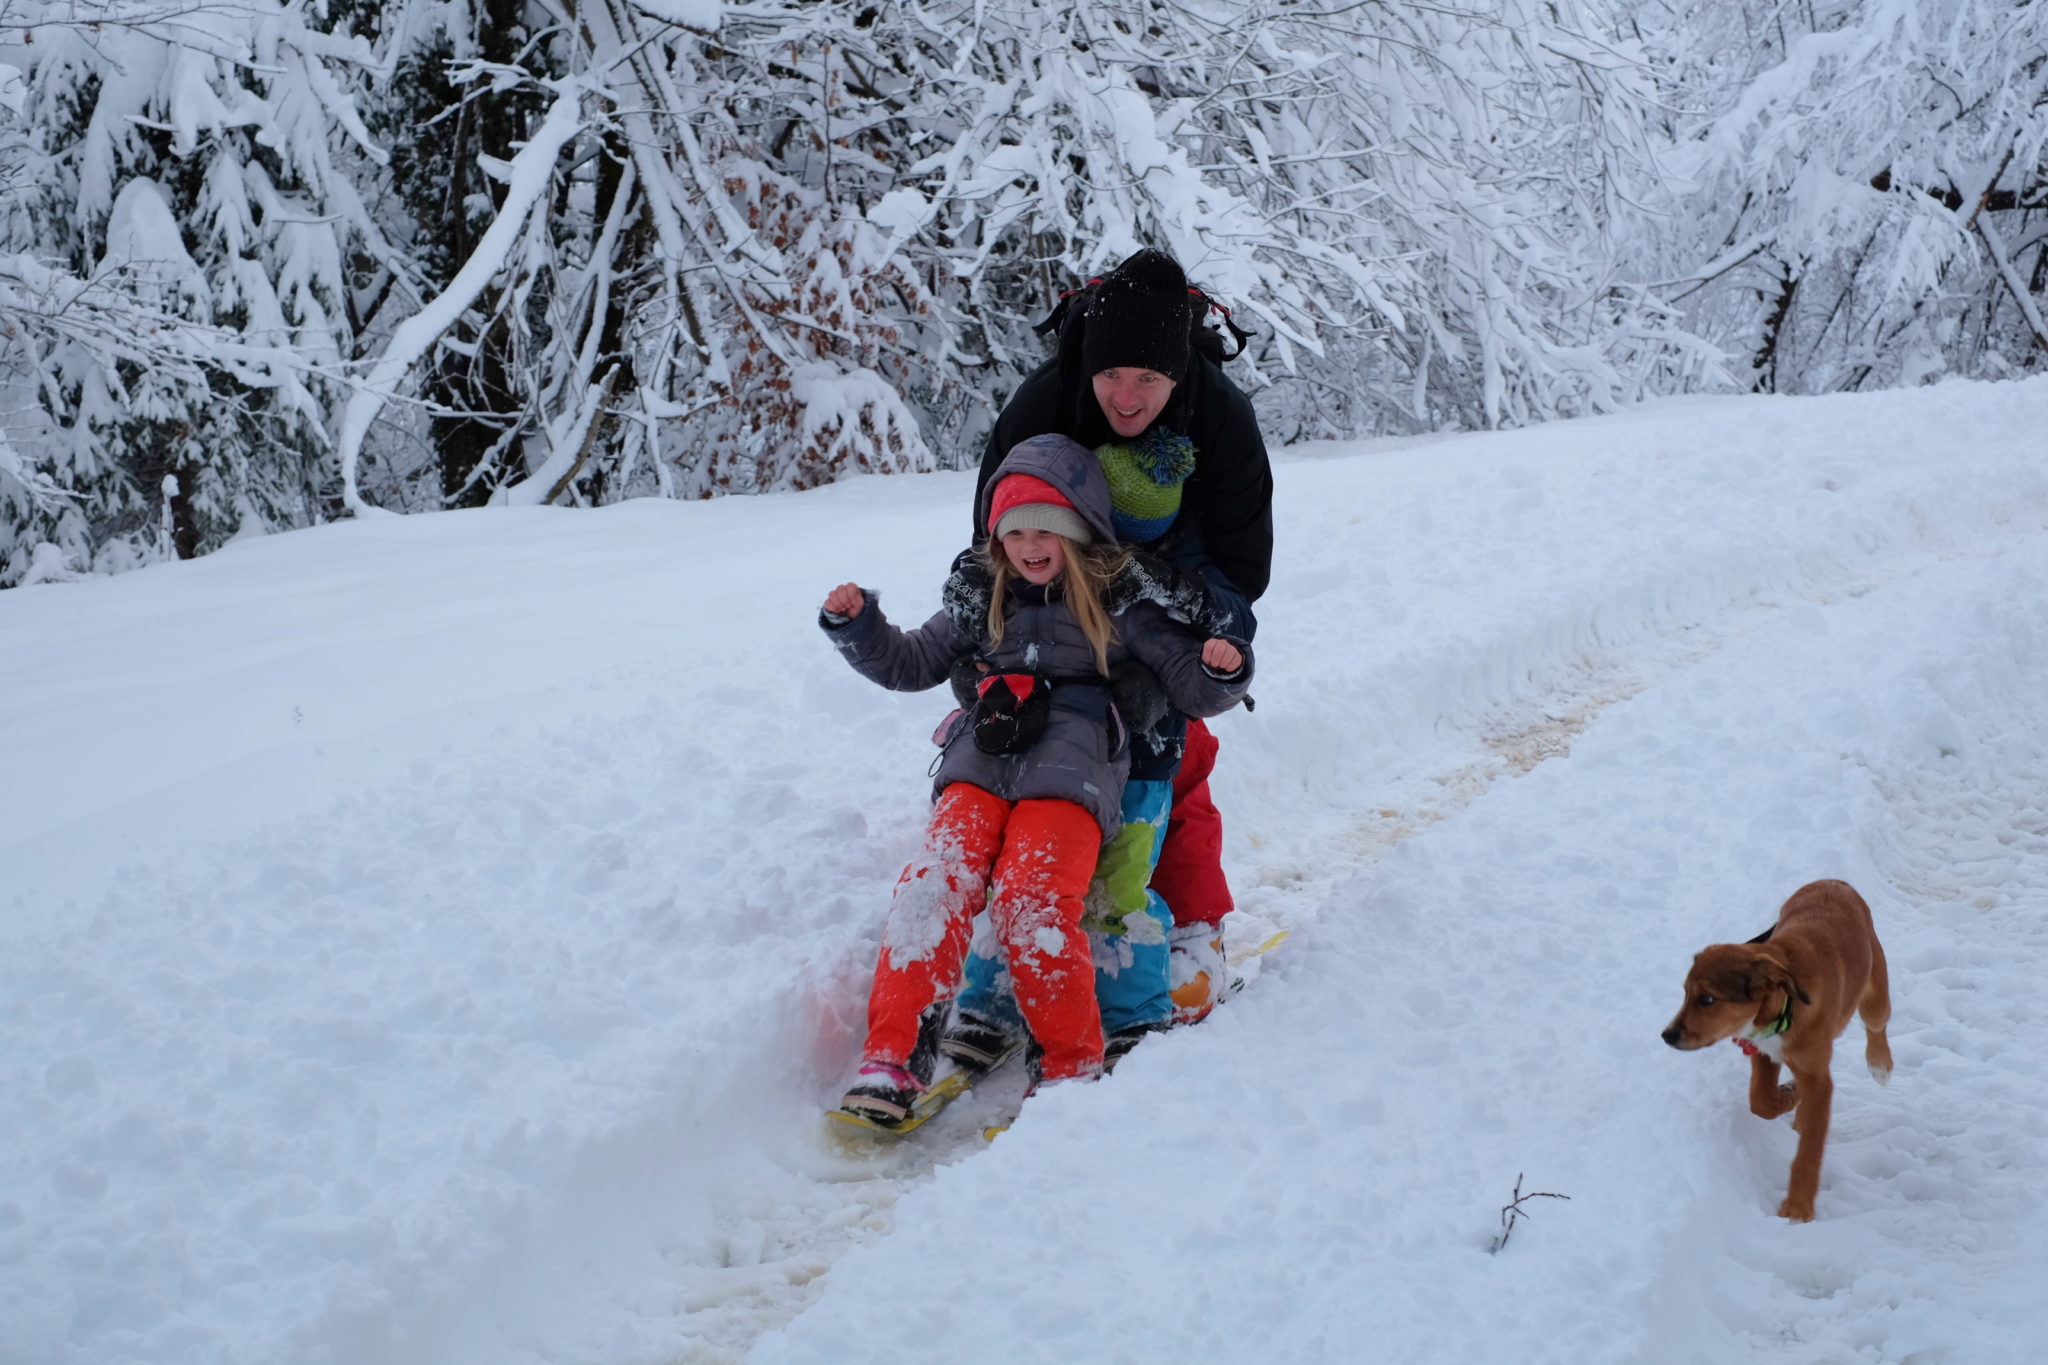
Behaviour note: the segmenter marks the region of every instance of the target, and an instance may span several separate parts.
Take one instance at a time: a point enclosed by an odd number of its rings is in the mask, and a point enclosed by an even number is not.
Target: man
[[[1162,602],[1206,632],[1249,641],[1257,626],[1249,605],[1265,591],[1270,577],[1272,476],[1250,399],[1221,372],[1221,339],[1202,326],[1185,273],[1170,256],[1148,247],[1062,304],[1054,355],[1019,386],[999,416],[984,454],[976,496],[1010,449],[1032,436],[1057,432],[1099,451],[1110,474],[1121,536],[1176,573],[1162,573]],[[1171,911],[1171,1021],[1191,1022],[1207,1015],[1227,983],[1220,920],[1234,907],[1221,864],[1221,821],[1207,789],[1218,746],[1206,726],[1170,712],[1149,723],[1125,707],[1134,732],[1132,782],[1126,793],[1126,820],[1142,835],[1148,811],[1170,806],[1164,837],[1133,856],[1158,858],[1149,886]],[[968,986],[948,1051],[967,1064],[992,1058],[999,1034],[970,1026],[990,1006],[989,962],[971,958]],[[1163,1026],[1144,1002],[1117,1002],[1114,980],[1103,980],[1104,1028],[1126,1051],[1147,1028]],[[1175,452],[1192,443],[1192,468],[1181,480],[1161,471]],[[1144,951],[1138,931],[1124,940],[1123,952]],[[1114,872],[1117,849],[1104,853],[1104,873]],[[1155,803],[1142,795],[1147,781],[1161,788]],[[1132,471],[1140,465],[1153,472],[1154,483]]]
[[[1194,314],[1194,296],[1179,265],[1164,253],[1147,247],[1062,305],[1055,354],[1025,379],[1006,404],[986,445],[976,495],[1011,448],[1028,437],[1055,431],[1093,449],[1114,438],[1134,438],[1159,425],[1191,438],[1198,462],[1184,489],[1181,524],[1194,532],[1222,581],[1249,602],[1263,594],[1269,582],[1272,541],[1270,466],[1250,400],[1220,369],[1221,344]],[[1204,345],[1193,344],[1198,329]]]

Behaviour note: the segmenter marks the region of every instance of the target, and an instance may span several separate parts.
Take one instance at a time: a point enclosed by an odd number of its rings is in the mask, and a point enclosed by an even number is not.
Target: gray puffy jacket
[[[1107,841],[1119,828],[1122,790],[1130,761],[1123,725],[1115,715],[1108,686],[1097,679],[1096,660],[1077,619],[1057,594],[1013,580],[1002,643],[991,646],[984,633],[964,629],[942,610],[912,631],[888,623],[871,592],[860,615],[845,623],[823,622],[834,645],[860,674],[892,690],[915,691],[939,686],[961,658],[977,658],[993,672],[1035,673],[1052,679],[1050,717],[1040,740],[1021,754],[991,755],[976,747],[965,715],[956,716],[942,737],[944,751],[935,772],[934,796],[955,782],[969,782],[1007,800],[1062,799],[1080,804],[1096,818]],[[1202,640],[1151,601],[1137,600],[1115,613],[1109,664],[1135,658],[1153,671],[1172,703],[1186,714],[1205,717],[1221,713],[1241,700],[1252,678],[1252,660],[1246,646],[1244,667],[1226,679],[1212,674],[1200,661]],[[1108,487],[1092,452],[1065,437],[1041,436],[1017,445],[983,493],[983,520],[995,483],[1009,473],[1033,474],[1058,488],[1104,540],[1111,540]]]

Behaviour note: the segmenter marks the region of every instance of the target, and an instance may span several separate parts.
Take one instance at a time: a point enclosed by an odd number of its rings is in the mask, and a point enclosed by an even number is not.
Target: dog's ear
[[[1775,954],[1770,954],[1763,959],[1769,964],[1767,978],[1774,989],[1783,991],[1802,1004],[1810,1005],[1812,1001],[1799,985],[1787,962]]]
[[[1780,996],[1796,999],[1799,1003],[1811,1005],[1811,999],[1798,984],[1788,965],[1774,954],[1759,949],[1752,960],[1749,975],[1751,986],[1750,998],[1760,1000],[1765,1008],[1759,1012],[1759,1024],[1768,1023],[1767,1015],[1774,1019],[1783,1006],[1780,1002],[1778,1011],[1768,1008]]]

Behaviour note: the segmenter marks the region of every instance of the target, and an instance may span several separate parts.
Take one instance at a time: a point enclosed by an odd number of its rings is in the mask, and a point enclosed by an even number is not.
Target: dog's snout
[[[1680,1047],[1681,1030],[1679,1025],[1675,1022],[1663,1030],[1661,1034],[1662,1039],[1669,1045],[1675,1048]]]

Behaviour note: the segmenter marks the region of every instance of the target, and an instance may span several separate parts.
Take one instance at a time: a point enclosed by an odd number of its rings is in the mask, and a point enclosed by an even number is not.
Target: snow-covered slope
[[[0,1323],[0,1362],[897,1360],[905,1343],[965,1361],[1255,1359],[2024,1362],[2046,1357],[2048,916],[2048,480],[2038,456],[2048,383],[1817,399],[1693,401],[1614,418],[1399,448],[1313,447],[1280,463],[1275,588],[1261,605],[1259,708],[1219,724],[1240,947],[1292,928],[1246,992],[1207,1024],[1147,1043],[1106,1084],[1048,1090],[991,1146],[978,1123],[1015,1100],[1008,1077],[911,1142],[872,1148],[835,1142],[816,1115],[848,1065],[887,889],[920,827],[935,697],[893,697],[854,679],[813,634],[816,600],[845,577],[879,588],[899,619],[925,612],[966,525],[966,476],[866,480],[795,497],[376,520],[241,544],[194,564],[0,594]],[[1738,1054],[1677,1055],[1657,1040],[1694,949],[1756,932],[1800,882],[1846,876],[1870,898],[1894,965],[1896,1079],[1882,1091],[1863,1074],[1851,1026],[1816,1224],[1774,1219],[1794,1135],[1745,1114]],[[1532,1215],[1489,1255],[1518,1177]]]

